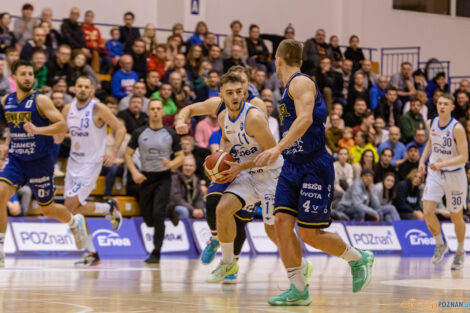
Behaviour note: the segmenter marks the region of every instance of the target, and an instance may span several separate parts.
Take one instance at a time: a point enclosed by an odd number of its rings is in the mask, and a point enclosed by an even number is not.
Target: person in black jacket
[[[264,42],[260,37],[260,31],[258,25],[250,25],[249,32],[249,36],[246,40],[249,58],[254,61],[254,65],[261,68],[266,72],[268,63],[269,51],[266,46]]]
[[[133,66],[132,70],[138,74],[140,79],[144,79],[146,77],[147,71],[147,60],[145,50],[145,42],[141,39],[136,39],[133,44],[132,47],[132,53],[131,53],[133,60]]]
[[[352,35],[349,40],[349,46],[346,50],[344,54],[345,58],[352,61],[353,63],[353,69],[352,71],[354,72],[360,68],[361,68],[361,61],[365,59],[362,49],[358,47],[359,43],[359,37],[356,35]]]
[[[120,32],[120,36],[119,40],[124,46],[124,52],[127,53],[131,52],[133,44],[136,39],[140,38],[140,33],[138,28],[134,27],[133,26],[134,21],[135,17],[133,13],[129,11],[124,14],[124,21],[125,25],[119,27]]]
[[[375,117],[381,117],[385,122],[388,127],[394,126],[399,126],[400,119],[401,117],[400,113],[402,105],[400,100],[398,98],[397,89],[392,86],[387,91],[386,96],[382,97],[377,108],[376,108],[374,113]]]
[[[55,57],[51,58],[47,63],[47,67],[48,71],[47,76],[47,86],[51,86],[60,79],[65,79],[68,86],[72,86],[73,71],[69,62],[71,55],[71,50],[70,46],[64,44],[59,47]]]
[[[242,47],[238,45],[233,45],[231,51],[231,57],[228,59],[223,60],[224,72],[228,71],[230,67],[238,65],[245,67],[247,66],[241,57],[242,57],[243,50],[242,52]]]
[[[396,191],[396,197],[393,204],[397,209],[401,219],[408,220],[424,220],[424,217],[420,201],[421,197],[421,193],[419,187],[422,181],[417,169],[413,169],[408,175],[406,179],[398,183]]]
[[[331,60],[335,59],[333,58],[333,52],[328,44],[325,40],[326,34],[323,29],[318,29],[316,32],[315,37],[307,40],[304,45],[303,52],[302,61],[303,61],[301,69],[302,72],[309,75],[313,75],[316,68],[320,67],[320,62],[322,57],[327,57]]]
[[[64,19],[61,27],[61,31],[64,43],[68,44],[72,50],[81,49],[84,54],[89,58],[91,57],[91,53],[89,49],[86,48],[86,43],[83,32],[82,27],[79,25],[78,20],[80,16],[80,11],[78,7],[74,7],[70,10],[70,14],[68,19]]]
[[[320,69],[316,71],[315,78],[319,88],[325,100],[328,110],[331,111],[333,107],[333,101],[339,98],[344,99],[342,92],[343,84],[343,80],[341,74],[336,71],[332,70],[331,61],[328,57],[323,57],[320,63]]]

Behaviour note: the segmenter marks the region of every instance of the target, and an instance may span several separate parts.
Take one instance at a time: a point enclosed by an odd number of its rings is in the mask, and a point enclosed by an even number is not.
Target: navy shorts
[[[234,214],[237,219],[248,222],[254,219],[254,217],[256,213],[257,207],[262,203],[258,203],[254,204],[245,206]],[[218,195],[222,196],[225,191],[230,184],[230,182],[224,184],[214,183],[216,182],[211,182],[209,186],[207,196],[214,195]]]
[[[47,206],[53,202],[55,189],[53,174],[54,174],[54,157],[51,155],[47,155],[38,159],[26,161],[18,159],[12,156],[9,156],[0,172],[0,181],[3,181],[13,186],[20,186],[29,185],[37,201],[40,206]]]
[[[333,197],[335,176],[332,158],[327,152],[309,162],[297,164],[285,160],[278,182],[275,197],[275,214],[282,212],[297,217],[299,227],[312,228],[327,228],[331,223],[331,204]]]

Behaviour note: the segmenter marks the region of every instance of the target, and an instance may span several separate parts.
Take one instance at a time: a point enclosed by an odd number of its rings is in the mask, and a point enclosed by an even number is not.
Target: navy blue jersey
[[[282,152],[285,159],[295,163],[304,162],[308,160],[313,156],[317,155],[325,150],[325,145],[326,141],[324,124],[328,113],[326,105],[317,85],[313,79],[309,76],[299,72],[292,76],[286,86],[281,100],[280,107],[281,132],[283,136],[288,132],[292,124],[297,117],[294,102],[289,93],[290,82],[297,76],[306,76],[314,82],[317,92],[315,100],[315,106],[313,112],[313,123],[307,130],[303,136]],[[308,90],[305,92],[313,92]]]
[[[4,105],[4,112],[5,120],[9,127],[10,135],[9,155],[21,160],[25,161],[38,159],[53,152],[53,137],[49,136],[37,135],[28,134],[23,128],[24,120],[31,122],[38,127],[46,126],[50,125],[50,121],[42,115],[38,108],[36,103],[38,92],[34,92],[18,103],[16,91],[7,96]]]

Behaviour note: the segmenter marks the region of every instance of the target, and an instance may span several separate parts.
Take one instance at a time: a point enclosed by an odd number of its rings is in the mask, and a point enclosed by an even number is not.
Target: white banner
[[[247,226],[251,240],[252,240],[254,248],[257,253],[277,253],[278,251],[277,247],[271,240],[266,233],[264,223],[262,222],[254,221],[247,224]]]
[[[74,238],[67,224],[61,223],[32,223],[26,222],[22,223],[16,222],[12,222],[11,224],[17,245],[19,251],[77,251]]]
[[[450,251],[454,252],[457,250],[458,242],[457,238],[455,234],[454,224],[452,223],[442,223],[441,228],[442,226],[442,233],[444,234],[446,242],[448,246]],[[466,231],[464,245],[464,250],[468,252],[469,250],[470,252],[470,225],[468,222],[466,225]]]
[[[357,225],[347,225],[346,229],[352,244],[356,248],[370,250],[401,250],[401,246],[397,237],[394,227],[390,225],[377,226],[373,225],[355,226]]]
[[[176,227],[169,221],[165,221],[165,236],[161,251],[162,253],[177,252],[182,252],[190,250],[190,245],[188,237],[184,223],[180,222]],[[154,232],[154,227],[149,227],[143,222],[141,225],[141,230],[144,242],[145,248],[148,253],[152,252],[154,248],[153,238]]]
[[[7,229],[5,237],[5,253],[9,254],[10,253],[15,253],[16,251],[16,246],[13,239],[13,235],[11,231],[11,227],[9,223],[7,225]]]
[[[340,223],[331,223],[329,227],[326,229],[322,229],[325,231],[329,232],[336,233],[348,244],[350,244],[344,225]],[[318,252],[323,252],[320,250],[312,247],[306,243],[305,242],[306,250],[309,252],[315,253]]]
[[[196,222],[192,223],[193,231],[196,241],[202,251],[205,248],[211,236],[211,232],[209,227],[206,221],[194,221]],[[247,240],[246,240],[242,248],[242,253],[249,253],[250,251],[250,246]],[[219,254],[221,253],[220,248],[218,252]],[[250,225],[251,223],[247,224]]]

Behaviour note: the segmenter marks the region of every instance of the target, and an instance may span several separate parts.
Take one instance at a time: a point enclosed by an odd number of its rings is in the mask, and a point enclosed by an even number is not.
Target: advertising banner
[[[428,228],[425,221],[402,220],[404,221],[396,221],[392,223],[394,227],[402,248],[402,254],[405,256],[432,256],[434,252],[435,245],[435,241]]]
[[[350,239],[352,245],[356,248],[368,250],[385,251],[400,251],[401,249],[400,243],[397,237],[394,227],[390,225],[346,225],[346,229]]]

